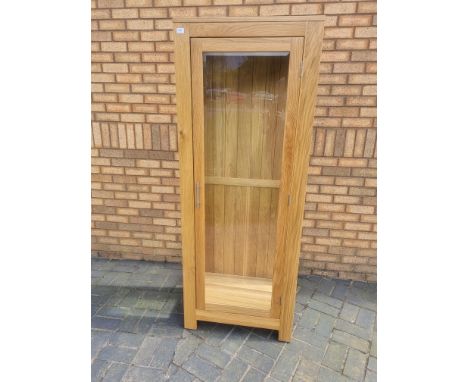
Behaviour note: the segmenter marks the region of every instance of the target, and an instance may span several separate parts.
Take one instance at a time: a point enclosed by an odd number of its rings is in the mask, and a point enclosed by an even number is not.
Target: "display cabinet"
[[[283,17],[174,19],[178,135],[179,144],[182,233],[184,322],[186,328],[195,329],[199,320],[273,329],[279,332],[279,340],[290,341],[293,318],[305,194],[323,31],[323,17]]]

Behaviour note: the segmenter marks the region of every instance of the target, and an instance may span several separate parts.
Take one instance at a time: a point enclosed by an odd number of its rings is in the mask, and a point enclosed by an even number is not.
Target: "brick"
[[[375,179],[365,179],[365,186],[368,187],[377,187],[377,180]]]
[[[374,129],[370,129],[367,133],[366,138],[364,149],[364,156],[369,158],[373,156],[374,151],[376,142],[376,132]]]
[[[130,105],[122,104],[107,104],[106,106],[106,110],[109,112],[121,113],[122,112],[129,112],[130,110]]]
[[[149,30],[153,29],[154,25],[153,20],[128,20],[127,23],[127,28],[130,30]]]
[[[92,53],[91,58],[93,63],[94,62],[111,62],[113,61],[112,57],[113,57],[112,53]],[[96,89],[92,89],[93,93],[94,92],[98,91]]]
[[[140,83],[142,82],[142,78],[140,74],[117,74],[116,77],[116,82],[123,83]]]
[[[164,379],[164,371],[153,368],[145,367],[141,367],[130,365],[125,376],[125,380],[132,381],[137,381],[146,382],[160,380]]]
[[[113,40],[116,41],[138,41],[139,39],[139,33],[136,31],[114,31],[113,33],[112,31]]]
[[[319,83],[322,84],[346,84],[346,75],[342,74],[323,74],[319,76]],[[319,99],[322,97],[318,97]]]
[[[93,20],[104,19],[109,19],[111,15],[111,14],[110,10],[104,9],[93,9],[91,13],[91,17]]]
[[[366,368],[367,359],[366,355],[354,349],[350,349],[346,362],[343,372],[343,374],[352,378],[356,380],[362,380],[365,374]]]
[[[371,225],[366,223],[354,223],[349,222],[351,223],[345,223],[345,229],[360,231],[370,231],[371,229]],[[349,207],[351,206],[346,206]]]
[[[346,211],[352,213],[369,214],[373,214],[374,212],[374,207],[370,206],[364,206],[352,205],[348,205]]]
[[[224,368],[230,360],[230,356],[226,353],[212,346],[203,343],[196,351],[196,353],[199,357],[209,361],[220,368]]]
[[[369,40],[365,39],[344,39],[342,40],[337,40],[336,43],[336,49],[340,50],[361,49],[369,49]]]
[[[156,113],[158,109],[157,105],[136,104],[135,104],[132,108],[134,113]]]
[[[340,195],[335,195],[333,199],[335,203],[353,204],[357,204],[360,202],[360,198],[356,196]]]
[[[232,6],[230,7],[229,8],[229,16],[257,16],[259,13],[259,7],[257,6]]]
[[[365,340],[340,330],[334,330],[332,337],[332,339],[339,343],[341,343],[355,349],[359,350],[363,352],[367,352],[369,347],[369,343]]]
[[[343,117],[358,117],[360,112],[360,109],[356,107],[336,107],[330,109],[330,116],[331,116],[337,117],[335,116]]]
[[[283,5],[265,5],[260,6],[260,15],[263,16],[289,15],[289,5],[285,4],[281,4]]]
[[[377,36],[377,28],[375,27],[356,27],[355,33],[355,37],[360,38],[376,38]]]
[[[141,32],[141,40],[144,41],[163,41],[167,40],[167,32],[163,31],[153,31],[149,32],[147,31],[143,31],[145,32]]]
[[[197,8],[193,7],[185,7],[183,8],[173,8],[169,9],[169,15],[171,18],[178,17],[191,17],[196,16],[197,10]]]
[[[356,9],[356,3],[335,3],[331,4],[325,4],[324,13],[327,14],[345,14],[354,13]]]
[[[124,0],[97,0],[97,4],[98,8],[123,8],[124,6]]]
[[[101,49],[102,51],[121,52],[125,52],[127,49],[127,44],[124,42],[102,42],[101,45]]]
[[[136,9],[112,9],[112,18],[117,19],[131,19],[138,18],[138,10]]]
[[[141,18],[155,18],[153,19],[160,18],[164,18],[168,16],[168,13],[167,8],[153,8],[151,9],[140,9],[139,13]]]
[[[111,32],[99,31],[93,31],[92,34],[92,41],[111,41],[112,39],[112,37]]]
[[[153,1],[151,0],[126,0],[126,7],[135,7],[139,8],[148,7],[152,7],[153,5]]]
[[[141,61],[141,57],[140,54],[136,53],[114,53],[115,61],[118,62],[139,62]]]
[[[367,159],[357,158],[339,158],[339,166],[348,167],[367,167],[367,163],[368,163]]]
[[[216,5],[237,5],[242,4],[242,0],[213,0],[213,4]]]
[[[377,11],[377,2],[373,1],[371,2],[360,2],[358,5],[357,13],[376,13]]]
[[[220,374],[220,370],[210,363],[194,355],[187,361],[183,365],[184,368],[191,373],[202,380],[209,380],[213,381],[217,379]]]
[[[156,66],[153,64],[134,64],[130,65],[130,72],[133,73],[154,73],[156,70]]]
[[[335,63],[333,66],[333,72],[336,73],[360,73],[364,72],[365,64],[363,63]]]
[[[167,53],[144,53],[140,56],[142,56],[142,61],[145,62],[168,62],[168,57]],[[167,79],[165,82],[169,82]]]
[[[372,127],[373,118],[343,118],[342,123],[342,127],[351,128],[361,128]]]
[[[339,22],[337,23],[341,26],[368,26],[372,25],[372,16],[370,15],[343,15],[339,17]]]
[[[324,38],[335,38],[339,39],[344,38],[352,38],[353,36],[353,28],[350,28],[340,27],[338,28],[327,28],[325,29]]]
[[[143,95],[139,94],[120,94],[119,93],[118,98],[120,102],[129,103],[142,103],[143,101]]]
[[[155,20],[155,29],[158,30],[172,30],[173,28],[173,24],[172,20],[168,19],[164,19],[162,20]]]
[[[338,16],[336,15],[333,16],[329,15],[325,18],[324,26],[325,28],[330,27],[334,27],[338,26]]]
[[[358,239],[367,240],[373,240],[373,241],[377,240],[377,234],[375,233],[362,232],[358,232]]]
[[[320,106],[343,106],[344,104],[344,99],[343,97],[329,96],[326,97],[324,96],[317,98],[317,105]]]
[[[328,367],[339,372],[341,372],[345,362],[347,351],[347,346],[337,343],[333,342],[328,346],[328,348],[322,363],[323,364]]]
[[[355,176],[372,177],[376,177],[377,175],[376,169],[370,168],[353,168],[352,171],[352,175]]]
[[[196,6],[211,5],[211,0],[183,0],[183,5],[186,6]]]
[[[351,170],[350,168],[340,167],[325,167],[322,169],[322,173],[323,175],[340,176],[350,176],[351,174]]]
[[[157,67],[157,72],[160,73],[175,73],[175,65],[173,64],[158,64]]]
[[[158,84],[158,91],[162,93],[176,94],[175,93],[175,86],[173,85],[164,85],[160,84],[159,86]]]
[[[348,188],[344,186],[331,186],[324,185],[320,186],[320,192],[327,194],[335,194],[344,195],[348,192]]]
[[[353,51],[351,55],[351,60],[354,61],[376,61],[377,59],[377,51],[375,50],[363,50],[361,51]]]
[[[96,102],[117,102],[117,96],[116,94],[98,93],[93,93],[93,101]]]
[[[102,30],[125,30],[126,28],[125,20],[99,20],[99,29]]]
[[[128,68],[127,64],[122,64],[124,63],[119,64],[109,63],[105,63],[107,64],[102,64],[102,66],[103,72],[108,73],[126,73],[128,72]]]
[[[227,12],[227,8],[225,7],[202,7],[198,8],[198,13],[200,17],[211,17],[222,16],[226,16]]]
[[[352,84],[376,84],[376,75],[374,74],[351,74],[349,77],[349,83]]]
[[[322,54],[321,58],[321,62],[329,62],[344,61],[348,61],[349,59],[349,52],[341,51],[323,51]]]
[[[165,52],[173,52],[174,50],[174,44],[171,42],[159,42],[156,46],[156,51]]]
[[[145,116],[143,113],[139,114],[135,113],[124,113],[126,114],[121,114],[121,121],[124,122],[144,122],[145,120]],[[128,144],[128,148],[134,148],[132,144],[129,141]]]
[[[327,73],[332,73],[333,67],[334,66],[330,63],[321,62],[319,66],[319,72],[320,74]]]
[[[341,238],[352,239],[356,239],[357,237],[357,233],[352,231],[342,230],[334,230],[330,231],[330,237]]]
[[[375,193],[375,189],[371,188],[355,187],[350,187],[349,189],[349,193],[350,195],[369,196],[375,196],[376,192]]]
[[[307,15],[322,14],[323,12],[323,5],[321,4],[293,4],[291,7],[291,15]]]
[[[327,254],[329,255],[315,255],[314,258],[315,261],[324,262],[328,263],[331,262],[338,262],[340,261],[340,257],[335,255],[331,255]]]
[[[360,116],[363,117],[377,117],[377,108],[375,107],[370,107],[368,108],[360,108]]]

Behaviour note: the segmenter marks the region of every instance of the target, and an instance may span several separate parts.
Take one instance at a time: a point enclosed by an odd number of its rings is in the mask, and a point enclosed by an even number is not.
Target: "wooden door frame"
[[[312,137],[312,122],[315,108],[320,56],[323,36],[324,16],[279,16],[277,17],[264,17],[184,18],[174,18],[177,108],[178,138],[179,151],[182,233],[184,326],[189,329],[197,329],[197,320],[201,320],[268,328],[279,330],[279,340],[290,341],[296,289],[302,223],[308,163]],[[207,312],[196,308],[196,290],[194,184],[192,93],[191,37],[275,37],[304,37],[303,72],[299,93],[298,112],[299,119],[294,139],[293,171],[290,182],[290,203],[287,216],[285,250],[282,263],[278,265],[281,275],[276,282],[281,288],[279,318],[262,318],[230,314]]]
[[[277,282],[283,280],[275,272],[281,272],[281,268],[277,266],[278,254],[284,252],[285,233],[288,205],[288,197],[291,193],[289,179],[291,174],[294,145],[294,134],[297,127],[297,110],[301,78],[300,74],[303,49],[303,37],[245,37],[227,38],[191,38],[192,89],[193,161],[194,180],[199,200],[198,204],[201,208],[195,208],[194,224],[195,240],[196,307],[201,310],[205,309],[205,208],[204,141],[204,104],[203,81],[203,52],[224,52],[229,51],[242,53],[255,52],[288,52],[290,56],[289,62],[286,104],[286,115],[283,136],[281,175],[279,190],[278,211],[276,222],[277,228],[275,241],[276,245],[273,268],[273,278],[276,282],[272,298],[271,317],[279,319],[280,311],[280,294],[283,287]]]

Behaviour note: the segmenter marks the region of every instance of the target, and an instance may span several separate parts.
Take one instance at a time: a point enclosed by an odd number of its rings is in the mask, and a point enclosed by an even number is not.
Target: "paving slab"
[[[147,381],[214,382],[250,381],[283,382],[317,382],[328,381],[349,382],[360,381],[371,382],[377,380],[376,289],[375,284],[323,278],[318,276],[303,276],[298,279],[297,302],[294,315],[293,336],[291,343],[279,342],[275,331],[203,322],[198,322],[198,330],[184,330],[183,325],[182,276],[180,264],[122,260],[92,259],[92,331],[91,340],[92,382],[143,382]]]

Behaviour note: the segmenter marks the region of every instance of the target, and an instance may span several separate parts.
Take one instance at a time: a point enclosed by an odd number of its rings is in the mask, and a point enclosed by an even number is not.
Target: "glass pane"
[[[207,272],[271,278],[275,252],[276,223],[283,142],[289,53],[263,52],[259,53],[205,53],[203,59],[204,91],[205,199],[206,225],[205,256]]]

